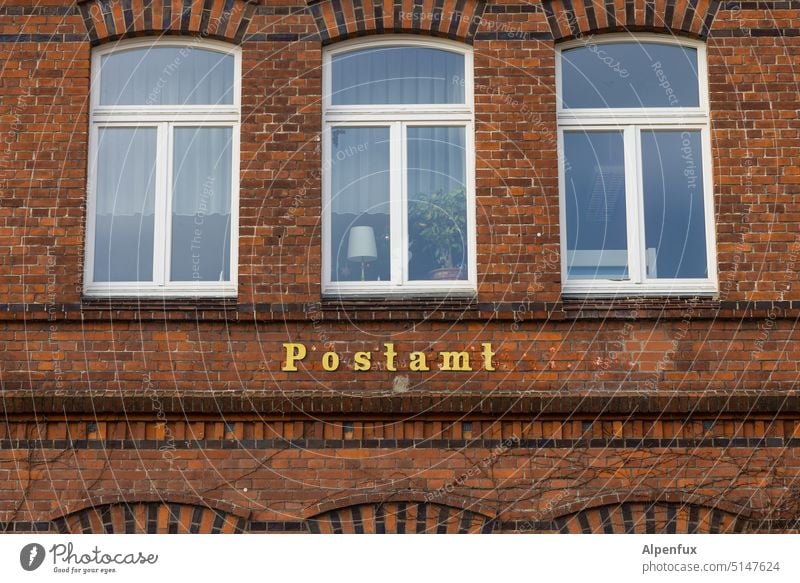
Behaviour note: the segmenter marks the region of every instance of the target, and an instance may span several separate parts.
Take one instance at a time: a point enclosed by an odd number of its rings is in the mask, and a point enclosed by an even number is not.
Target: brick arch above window
[[[54,520],[52,530],[64,534],[221,534],[241,533],[247,531],[247,522],[245,518],[219,509],[193,504],[151,501],[144,502],[120,502],[87,507]]]
[[[491,533],[494,529],[494,522],[487,516],[472,511],[441,504],[422,501],[388,501],[359,504],[330,510],[307,519],[308,528],[311,533],[336,534],[446,534],[471,533]]]
[[[699,38],[706,38],[720,5],[719,0],[698,0],[694,2],[678,2],[674,0],[626,0],[622,2],[615,0],[543,0],[542,5],[555,41],[572,39],[595,33],[621,31],[643,31],[666,32]]]
[[[486,4],[486,0],[461,0],[457,2],[437,0],[392,1],[384,0],[308,0],[308,6],[324,44],[366,35],[388,33],[404,33],[427,34],[471,43],[482,18]]]
[[[194,35],[240,43],[244,37],[257,5],[255,0],[78,0],[78,6],[84,21],[90,40],[94,44],[136,36],[166,34]]]

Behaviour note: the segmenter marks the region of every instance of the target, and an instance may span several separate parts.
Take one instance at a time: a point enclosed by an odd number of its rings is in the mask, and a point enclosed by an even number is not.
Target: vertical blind
[[[431,104],[465,104],[464,71],[465,67],[463,54],[433,48],[393,46],[350,51],[334,55],[332,59],[332,105]]]
[[[363,213],[389,213],[389,178],[390,144],[388,127],[337,127],[332,129],[332,209],[333,213],[359,215]]]
[[[153,266],[153,247],[156,179],[156,153],[157,131],[155,127],[138,128],[100,128],[98,136],[97,178],[96,190],[94,280],[102,282],[111,281],[141,281],[152,280]]]
[[[234,57],[229,54],[211,50],[187,47],[149,47],[119,51],[102,57],[100,76],[100,105],[106,106],[141,105],[147,106],[170,105],[228,105],[233,103],[234,89]]]

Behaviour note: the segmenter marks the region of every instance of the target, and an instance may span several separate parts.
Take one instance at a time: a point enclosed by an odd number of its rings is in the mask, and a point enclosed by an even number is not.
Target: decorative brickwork
[[[597,532],[800,532],[800,350],[800,242],[800,191],[796,67],[800,20],[797,2],[650,1],[509,3],[462,0],[342,0],[266,2],[235,0],[45,0],[0,6],[4,61],[0,92],[0,530],[10,532],[245,532],[375,531],[395,532],[405,504],[405,531]],[[554,41],[612,30],[648,30],[707,39],[711,157],[719,291],[715,298],[562,298]],[[163,34],[219,38],[242,45],[242,84],[238,298],[94,301],[82,297],[87,187],[91,45],[130,36]],[[320,295],[322,193],[321,112],[323,45],[354,36],[398,32],[452,38],[473,44],[477,293],[472,298],[331,298]],[[467,350],[474,360],[481,342],[492,343],[497,370],[410,372],[405,359],[410,351]],[[362,349],[381,354],[384,341],[396,344],[399,367],[355,372],[348,359]],[[310,352],[298,372],[281,371],[284,342],[302,342]],[[343,356],[340,369],[326,372],[319,357],[328,346]]]
[[[152,34],[174,34],[195,35],[226,40],[238,43],[242,41],[256,7],[254,0],[78,0],[78,5],[92,44],[128,37]]]
[[[142,502],[129,502],[90,507],[57,519],[53,523],[56,531],[63,534],[219,534],[240,533],[246,531],[246,520],[219,510],[199,506],[176,503]]]
[[[736,515],[712,508],[695,505],[683,505],[672,503],[629,502],[620,504],[597,507],[581,511],[574,514],[556,519],[555,523],[560,533],[575,534],[649,534],[653,533],[666,534],[710,534],[744,532],[747,527],[747,522]]]
[[[409,533],[426,534],[446,534],[487,533],[492,532],[493,524],[489,518],[467,510],[462,510],[445,505],[422,502],[379,502],[377,503],[356,505],[329,511],[308,519],[310,531],[315,533],[332,534],[401,534]]]
[[[291,401],[279,397],[219,398],[215,399],[187,397],[184,402],[165,400],[158,403],[165,418],[156,422],[141,405],[148,403],[140,398],[117,399],[93,398],[94,413],[72,414],[61,395],[24,400],[12,393],[5,399],[3,409],[8,418],[0,427],[0,449],[37,447],[81,449],[116,448],[143,450],[160,450],[172,439],[174,449],[266,449],[340,447],[373,449],[390,448],[493,448],[507,440],[506,447],[517,449],[638,446],[651,447],[694,447],[725,446],[758,448],[800,446],[800,411],[797,396],[720,398],[662,397],[648,399],[647,403],[636,397],[558,398],[553,395],[522,398],[512,401],[510,396],[472,396],[452,397],[436,402],[416,392],[402,397],[367,398],[350,397],[346,407],[335,398],[298,398]],[[326,421],[275,413],[280,410],[301,410],[310,415],[326,415]],[[421,413],[451,416],[458,413],[459,420],[415,420]],[[625,418],[624,412],[637,406],[641,402],[637,418]],[[492,419],[491,409],[503,410],[503,420]],[[39,422],[25,419],[35,413],[23,413],[36,407]],[[119,419],[114,411],[127,410],[127,419]],[[215,408],[225,419],[207,415]]]
[[[693,2],[679,2],[675,0],[562,0],[543,0],[542,5],[546,13],[553,37],[556,41],[579,37],[592,33],[644,30],[666,32],[704,38],[708,35],[720,5],[720,0],[701,0]]]
[[[308,3],[323,42],[327,43],[369,34],[398,33],[426,34],[471,42],[480,24],[486,4],[485,0],[414,0],[396,1],[380,0],[313,0]]]

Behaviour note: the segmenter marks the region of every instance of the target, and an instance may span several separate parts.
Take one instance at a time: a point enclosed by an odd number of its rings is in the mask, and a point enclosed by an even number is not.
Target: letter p
[[[306,356],[307,352],[306,348],[303,344],[295,343],[284,343],[283,347],[285,351],[285,360],[282,366],[281,371],[294,372],[298,370],[295,362],[302,361]]]

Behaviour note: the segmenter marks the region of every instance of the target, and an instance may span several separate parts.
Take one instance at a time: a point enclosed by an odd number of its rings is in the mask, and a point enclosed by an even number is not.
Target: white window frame
[[[214,40],[174,37],[176,38],[124,40],[94,49],[92,55],[90,102],[89,160],[87,194],[86,243],[83,293],[90,297],[236,297],[238,284],[239,185],[240,159],[241,79],[241,47]],[[232,143],[231,186],[230,280],[225,282],[209,281],[170,282],[171,207],[172,189],[173,135],[171,129],[177,127],[220,127],[231,128]],[[153,282],[94,282],[96,186],[99,129],[107,127],[157,127]],[[234,56],[233,89],[233,104],[215,105],[100,105],[100,78],[102,57],[114,52],[155,47],[181,47],[210,50]]]
[[[689,39],[669,37],[656,34],[603,34],[590,40],[591,45],[626,42],[634,44],[652,43],[677,45],[696,49],[699,87],[699,107],[591,108],[563,109],[562,88],[562,51],[588,45],[588,41],[581,39],[565,42],[557,48],[556,64],[560,224],[562,294],[569,296],[608,295],[715,295],[718,291],[715,226],[714,213],[706,47],[703,42]],[[642,167],[640,138],[642,130],[700,131],[706,241],[708,278],[647,279],[646,262]],[[623,131],[625,174],[627,238],[629,280],[621,281],[606,279],[568,279],[568,267],[564,133],[571,130]]]
[[[323,240],[322,248],[323,294],[340,296],[345,295],[474,295],[477,287],[475,204],[474,96],[473,79],[473,55],[471,47],[459,42],[442,39],[425,39],[411,35],[391,35],[337,43],[323,53],[323,134],[322,138]],[[467,222],[467,243],[468,271],[466,280],[408,281],[408,238],[406,209],[407,153],[406,129],[421,126],[456,126],[465,128],[465,166]],[[390,193],[391,281],[369,282],[332,282],[331,266],[332,232],[331,219],[331,179],[332,127],[388,127],[390,134]],[[464,104],[388,105],[332,105],[332,57],[343,52],[369,48],[383,48],[392,46],[422,47],[455,52],[464,56]]]

